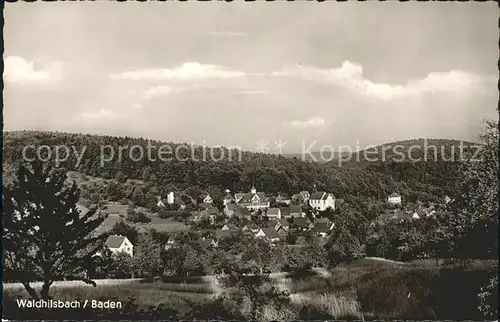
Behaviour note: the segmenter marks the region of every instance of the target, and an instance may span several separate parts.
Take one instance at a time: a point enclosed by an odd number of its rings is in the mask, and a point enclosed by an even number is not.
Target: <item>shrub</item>
[[[134,223],[147,223],[151,222],[151,218],[150,218],[145,214],[143,212],[137,211],[130,209],[128,209],[127,214],[127,220]]]

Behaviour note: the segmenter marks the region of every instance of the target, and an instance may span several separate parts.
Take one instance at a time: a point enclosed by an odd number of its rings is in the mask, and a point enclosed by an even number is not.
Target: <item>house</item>
[[[171,249],[171,248],[175,246],[176,242],[176,237],[175,235],[171,235],[168,239],[166,244],[165,245],[165,250]]]
[[[216,240],[219,241],[230,236],[232,236],[231,235],[233,231],[231,230],[218,230],[215,232]]]
[[[214,248],[218,246],[218,241],[215,239],[211,238],[207,238],[203,237],[202,241],[202,245],[208,248],[213,247],[215,247]]]
[[[242,228],[242,231],[247,233],[252,232],[250,233],[256,234],[260,229],[258,225],[253,222],[250,222]]]
[[[286,239],[286,235],[287,236],[289,230],[285,229],[284,226],[280,226],[276,229],[275,229],[279,236],[280,235],[282,238]]]
[[[170,204],[174,204],[175,200],[174,192],[169,192],[167,195],[167,203]]]
[[[201,194],[199,198],[202,203],[208,204],[212,204],[213,202],[213,200],[211,196],[207,193],[202,193],[204,194]]]
[[[297,217],[299,218],[294,218],[293,222],[293,226],[294,226],[299,230],[308,230],[310,227],[311,222],[310,221],[307,217]]]
[[[280,208],[268,208],[266,212],[267,217],[275,219],[280,219],[281,217],[281,213]]]
[[[305,213],[302,210],[302,206],[300,205],[291,205],[287,207],[282,207],[280,208],[281,214],[281,218],[290,218],[305,217]]]
[[[194,214],[191,220],[195,222],[198,222],[202,220],[203,219],[207,219],[209,220],[211,225],[214,225],[215,223],[215,219],[218,214],[218,212],[213,210],[214,209],[210,209],[206,210],[203,210],[199,212],[194,212]]]
[[[238,203],[239,203],[241,199],[245,196],[245,193],[243,193],[239,192],[241,193],[236,193],[234,199],[235,197],[235,202]]]
[[[300,193],[296,194],[293,195],[292,198],[296,203],[301,204],[308,204],[308,202],[310,198],[310,193],[307,191],[301,191]]]
[[[157,206],[160,207],[165,207],[165,204],[166,200],[162,200],[162,199],[159,195],[157,198],[158,202],[157,200]]]
[[[120,253],[123,252],[127,254],[132,257],[133,257],[133,247],[134,247],[127,237],[126,236],[118,235],[111,235],[113,236],[109,236],[105,243],[106,247],[114,254]]]
[[[266,209],[270,207],[270,204],[269,200],[266,195],[262,192],[257,192],[256,188],[252,187],[249,193],[245,193],[241,198],[241,199],[236,198],[237,203],[241,206],[246,208],[250,210]]]
[[[287,194],[279,193],[275,200],[275,202],[278,204],[285,204],[290,205],[291,201]]]
[[[391,193],[393,194],[389,195],[387,199],[388,203],[395,205],[397,204],[401,204],[401,195],[400,195],[396,193]]]
[[[299,193],[306,202],[310,199],[310,193],[307,191],[302,191]]]
[[[316,222],[313,227],[312,230],[322,237],[326,237],[334,227],[334,223],[332,223],[323,221],[321,222]]]
[[[310,196],[309,201],[309,205],[314,209],[320,211],[324,211],[330,208],[335,211],[335,199],[332,194],[324,192],[325,191],[318,191],[320,192],[315,192],[311,195]]]
[[[230,223],[228,223],[224,225],[221,229],[222,230],[231,230],[235,231],[239,229],[238,228],[235,224]]]
[[[275,230],[278,231],[280,229],[285,230],[283,231],[288,232],[290,225],[287,219],[286,218],[282,218],[278,220],[277,221],[275,226]]]
[[[295,217],[293,218],[301,217],[305,217],[305,213],[302,211],[302,207],[299,205],[292,205],[289,207],[290,211],[290,217]]]
[[[270,242],[273,243],[277,242],[280,240],[280,236],[279,235],[273,227],[265,227],[265,228],[258,229],[260,230],[256,233],[255,237],[258,238],[264,238]]]
[[[229,203],[225,205],[224,210],[223,209],[224,214],[230,218],[233,216],[237,208],[239,208],[240,207],[236,204],[232,203]]]
[[[210,203],[200,203],[198,206],[199,209],[204,210],[210,210],[214,208],[214,206]]]
[[[223,199],[223,204],[224,206],[230,203],[234,203],[235,201],[235,199],[231,194],[227,193]]]

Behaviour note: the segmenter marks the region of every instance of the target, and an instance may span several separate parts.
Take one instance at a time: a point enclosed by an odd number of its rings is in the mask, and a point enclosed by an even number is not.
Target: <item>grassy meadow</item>
[[[495,264],[482,262],[467,268],[436,267],[435,262],[423,263],[400,264],[364,259],[332,269],[328,275],[309,274],[302,277],[285,274],[277,275],[276,282],[279,287],[290,292],[291,306],[287,312],[279,312],[271,307],[265,307],[263,319],[388,319],[423,319],[478,320],[483,319],[477,309],[478,304],[477,295],[480,285],[484,284],[488,277],[488,270]],[[244,303],[236,303],[229,300],[217,300],[214,288],[209,279],[199,279],[184,282],[168,281],[150,283],[134,281],[128,284],[110,285],[99,285],[95,288],[79,284],[72,288],[55,286],[51,291],[53,298],[63,300],[86,299],[118,300],[129,303],[134,302],[134,310],[156,312],[151,314],[159,314],[159,308],[174,309],[176,318],[222,318],[229,319],[246,317],[237,315],[244,313]],[[6,317],[13,308],[9,306],[10,301],[20,298],[29,298],[23,289],[6,287],[3,292]],[[128,311],[119,313],[128,317],[135,316],[135,312],[129,306]]]

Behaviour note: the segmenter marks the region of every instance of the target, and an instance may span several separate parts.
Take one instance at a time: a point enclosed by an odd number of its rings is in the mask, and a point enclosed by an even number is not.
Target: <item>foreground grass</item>
[[[284,311],[277,310],[269,305],[264,308],[261,320],[309,320],[314,319],[363,320],[392,320],[396,319],[421,320],[485,320],[479,312],[477,295],[481,286],[487,283],[492,265],[475,265],[470,268],[456,267],[439,267],[422,263],[406,264],[362,260],[346,265],[338,266],[331,271],[331,276],[321,276],[314,274],[305,274],[301,276],[283,276],[280,281],[283,287],[291,293],[291,306]],[[83,299],[118,300],[127,303],[127,308],[121,311],[101,313],[100,318],[113,319],[125,318],[164,319],[171,317],[175,319],[249,319],[244,315],[246,303],[236,303],[226,298],[215,298],[209,283],[200,278],[184,283],[179,283],[172,280],[161,283],[135,283],[127,285],[100,285],[95,288],[83,286],[69,287],[55,287],[50,291],[54,299],[67,300]],[[16,311],[15,299],[28,297],[24,289],[4,289],[4,311],[7,318],[11,312],[19,319],[36,316],[30,313]],[[48,317],[55,319],[67,318],[75,315],[63,316],[64,312],[58,311],[56,316]],[[81,312],[94,320],[95,311]]]

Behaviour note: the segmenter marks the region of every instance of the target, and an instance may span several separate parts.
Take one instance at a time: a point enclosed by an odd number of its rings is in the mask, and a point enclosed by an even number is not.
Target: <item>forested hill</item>
[[[401,161],[403,156],[406,158],[410,154],[413,160],[423,159],[432,160],[438,160],[444,157],[450,160],[453,156],[458,157],[462,148],[465,154],[471,149],[469,148],[478,144],[473,142],[447,139],[421,139],[416,139],[393,142],[367,148],[357,152],[350,152],[346,149],[339,151],[333,151],[327,150],[322,152],[316,151],[303,154],[285,154],[286,157],[295,157],[307,161],[323,163],[332,162],[347,164],[370,162],[371,158],[384,161]],[[427,154],[423,152],[427,150]]]
[[[201,147],[191,147],[186,144],[167,143],[138,138],[46,132],[17,131],[4,133],[4,167],[11,167],[21,160],[23,147],[48,145],[54,149],[58,146],[67,146],[72,150],[67,160],[60,164],[68,169],[93,176],[111,179],[119,176],[143,180],[161,194],[173,189],[182,190],[192,187],[197,187],[203,190],[229,189],[233,191],[247,191],[253,183],[258,190],[269,192],[284,192],[292,194],[305,189],[311,191],[316,183],[317,190],[325,190],[333,193],[340,198],[355,196],[370,198],[383,198],[396,190],[408,200],[441,200],[445,195],[454,196],[457,192],[462,177],[459,162],[437,162],[431,161],[409,162],[358,162],[354,159],[344,166],[339,166],[337,162],[319,163],[302,161],[300,158],[248,152],[242,152],[240,157],[237,151],[215,149],[213,158]],[[179,150],[178,157],[162,161],[158,159],[158,150],[152,149],[152,158],[147,157],[148,143],[152,146],[168,145],[170,151]],[[123,149],[121,162],[118,157],[118,147],[125,147],[142,146],[146,156],[138,161],[131,159],[127,149]],[[111,146],[115,151],[114,160],[103,162],[102,151],[109,152]],[[139,158],[139,152],[137,148],[132,154],[132,158]],[[84,151],[80,165],[75,150],[79,155]]]

